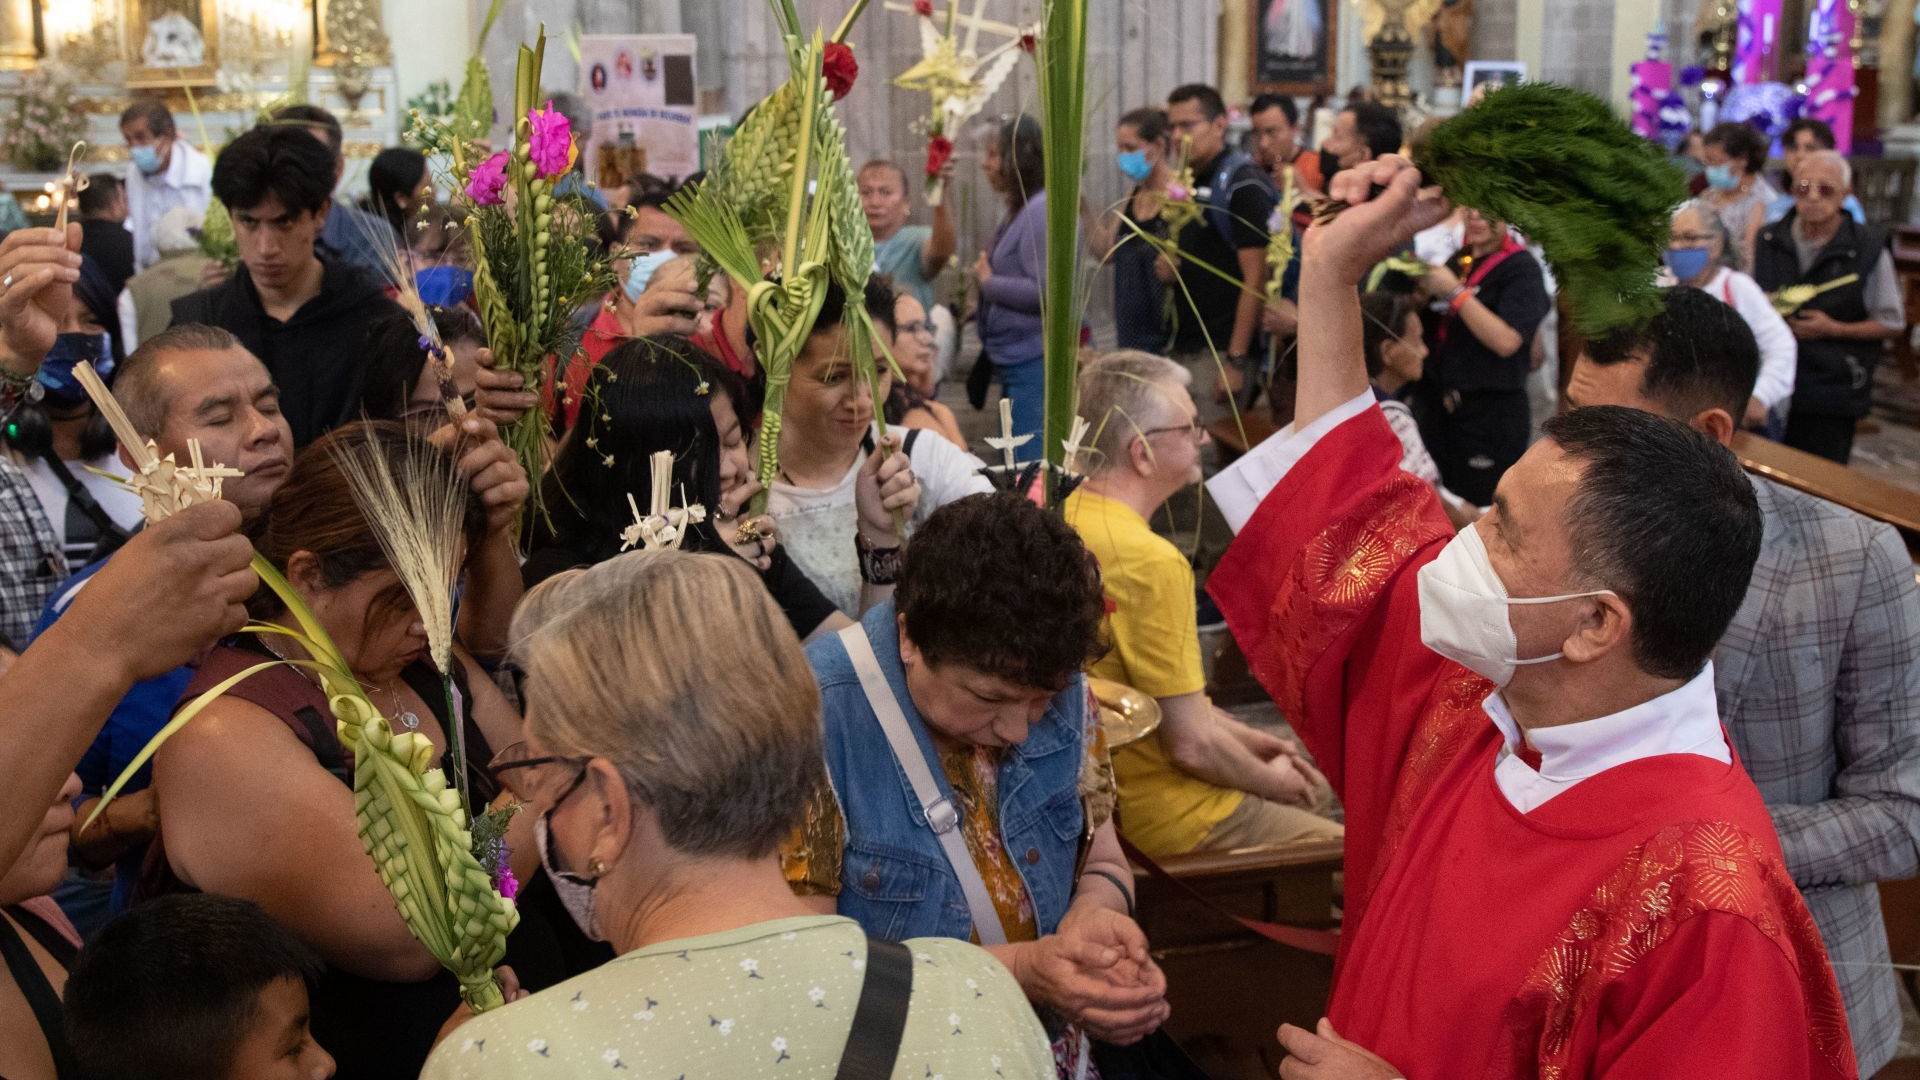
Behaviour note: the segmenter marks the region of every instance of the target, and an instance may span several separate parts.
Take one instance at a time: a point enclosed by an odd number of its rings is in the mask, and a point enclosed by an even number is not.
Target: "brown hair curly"
[[[1043,510],[1017,494],[1002,492],[969,496],[942,507],[927,520],[908,545],[894,599],[909,638],[932,665],[957,662],[1026,686],[1058,692],[1074,674],[1102,655],[1103,590],[1097,565],[1075,531],[1056,514]]]

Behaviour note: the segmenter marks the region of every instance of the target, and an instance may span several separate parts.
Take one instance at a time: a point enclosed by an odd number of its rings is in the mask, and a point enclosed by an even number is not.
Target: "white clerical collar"
[[[1521,744],[1521,731],[1498,692],[1487,698],[1482,707],[1506,742],[1496,761],[1495,780],[1505,798],[1522,813],[1530,812],[1589,777],[1631,761],[1665,754],[1694,754],[1728,764],[1732,760],[1718,713],[1712,662],[1678,689],[1622,711],[1583,722],[1529,731],[1526,740],[1540,756],[1539,769],[1531,768],[1515,751]]]

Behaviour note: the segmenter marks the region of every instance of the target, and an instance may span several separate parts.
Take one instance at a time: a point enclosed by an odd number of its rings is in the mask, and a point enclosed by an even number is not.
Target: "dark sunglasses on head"
[[[1822,198],[1833,198],[1843,193],[1842,189],[1835,185],[1824,183],[1816,183],[1808,181],[1802,181],[1794,184],[1794,191],[1797,196],[1805,196],[1816,194]]]

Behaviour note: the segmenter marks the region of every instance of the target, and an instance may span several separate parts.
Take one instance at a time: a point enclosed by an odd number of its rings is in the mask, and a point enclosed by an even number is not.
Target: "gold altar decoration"
[[[34,67],[45,48],[44,35],[36,25],[33,0],[0,0],[0,70],[20,70]]]
[[[41,32],[40,51],[42,57],[52,57],[74,70],[90,71],[121,60],[124,56],[122,31],[124,16],[122,0],[0,0],[0,9],[19,3],[29,10],[38,6]],[[7,32],[0,30],[0,38],[4,38]]]
[[[382,26],[379,0],[316,0],[316,63],[334,68],[335,88],[348,102],[350,114],[358,114],[361,101],[371,87],[372,69],[390,60],[390,42]]]
[[[48,60],[78,71],[99,72],[112,65],[126,64],[125,87],[134,90],[218,86],[221,96],[250,99],[236,108],[253,107],[252,82],[277,81],[279,65],[298,66],[300,55],[312,56],[316,64],[336,68],[336,82],[351,104],[370,91],[372,70],[391,61],[391,48],[381,20],[380,0],[0,0],[0,69],[35,69]],[[218,112],[221,106],[203,96],[206,107]]]
[[[1376,98],[1386,105],[1399,109],[1411,103],[1412,94],[1407,77],[1416,42],[1426,31],[1428,25],[1442,6],[1441,0],[1355,0],[1355,6],[1362,16],[1363,36],[1367,42],[1371,82]]]
[[[315,44],[315,61],[320,66],[333,66],[354,61],[372,66],[387,63],[390,59],[390,42],[384,30],[379,0],[317,0],[316,23],[318,34]]]
[[[1363,36],[1370,44],[1391,21],[1403,28],[1409,39],[1419,37],[1441,6],[1441,0],[1354,0],[1354,6],[1362,16]]]

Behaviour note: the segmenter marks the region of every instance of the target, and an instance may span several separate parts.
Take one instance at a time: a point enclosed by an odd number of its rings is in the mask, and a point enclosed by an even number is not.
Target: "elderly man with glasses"
[[[1793,176],[1794,210],[1759,233],[1753,277],[1792,311],[1787,321],[1799,343],[1798,371],[1784,438],[1788,445],[1845,464],[1850,458],[1856,422],[1869,412],[1873,375],[1885,342],[1906,330],[1902,302],[1883,230],[1854,222],[1842,209],[1851,191],[1851,167],[1839,153],[1822,150],[1803,155]]]
[[[1297,839],[1341,837],[1343,827],[1309,810],[1326,791],[1323,779],[1293,742],[1248,726],[1213,705],[1207,696],[1196,625],[1193,570],[1186,555],[1148,524],[1171,495],[1198,482],[1207,435],[1188,389],[1189,371],[1169,358],[1124,350],[1104,357],[1080,374],[1080,413],[1090,421],[1085,484],[1066,501],[1065,514],[1101,567],[1110,650],[1089,668],[1091,674],[1127,685],[1158,700],[1164,717],[1157,733],[1113,753],[1123,836],[1151,857],[1264,845]]]

